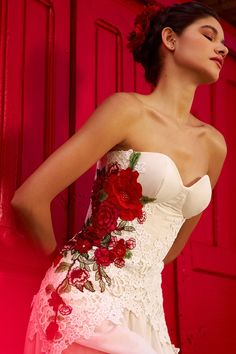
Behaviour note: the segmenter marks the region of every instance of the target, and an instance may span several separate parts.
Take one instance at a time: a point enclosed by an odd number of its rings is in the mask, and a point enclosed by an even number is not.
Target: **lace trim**
[[[126,151],[125,150],[119,151],[111,151],[105,155],[105,162],[107,161],[108,164],[112,163],[113,161],[117,161],[121,167],[122,168],[126,168],[129,163],[130,156],[132,155],[133,151],[134,150],[130,149]],[[135,166],[135,170],[140,173],[145,173],[146,167],[146,163],[143,161],[138,161]]]

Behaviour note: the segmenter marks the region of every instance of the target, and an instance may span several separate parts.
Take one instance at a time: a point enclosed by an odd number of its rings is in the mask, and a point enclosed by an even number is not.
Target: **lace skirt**
[[[145,275],[141,280],[141,271],[136,278],[127,276],[129,267],[120,269],[116,267],[110,269],[114,286],[108,287],[103,293],[99,292],[79,291],[73,287],[70,292],[63,292],[63,298],[66,304],[63,309],[73,308],[70,314],[63,312],[64,316],[58,318],[59,333],[52,342],[46,337],[48,324],[54,319],[55,313],[52,309],[52,293],[48,294],[47,287],[57,287],[65,277],[63,272],[55,272],[54,266],[48,269],[38,292],[34,297],[32,303],[32,309],[26,336],[24,354],[77,354],[98,354],[102,353],[113,354],[176,354],[180,351],[172,345],[169,337],[164,315],[161,287],[161,271],[164,264],[156,265],[154,274],[149,280]],[[68,254],[63,260],[69,262],[72,255]],[[136,287],[130,283],[135,280]],[[59,301],[56,297],[53,302]]]
[[[163,345],[163,343],[159,337],[157,332],[147,323],[145,318],[137,318],[131,311],[125,310],[123,322],[121,325],[117,325],[108,320],[104,321],[101,326],[97,327],[93,335],[87,340],[80,338],[65,349],[59,354],[145,354],[177,354],[180,350],[169,344]],[[44,352],[38,331],[31,340],[29,335],[30,329],[30,323],[29,323],[25,340],[24,354],[58,354],[60,353],[52,348],[49,352]]]

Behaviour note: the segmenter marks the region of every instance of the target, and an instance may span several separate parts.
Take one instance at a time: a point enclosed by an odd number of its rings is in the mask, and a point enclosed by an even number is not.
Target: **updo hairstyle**
[[[162,63],[159,50],[162,42],[161,32],[163,28],[170,27],[178,35],[180,35],[186,27],[190,25],[195,21],[199,19],[211,16],[219,20],[219,17],[213,9],[204,4],[197,1],[193,1],[180,4],[175,4],[169,7],[165,7],[156,3],[156,1],[149,1],[142,12],[136,16],[134,23],[135,27],[128,35],[128,44],[127,46],[132,53],[134,60],[142,65],[145,71],[145,77],[146,81],[155,86],[156,86],[162,67]]]

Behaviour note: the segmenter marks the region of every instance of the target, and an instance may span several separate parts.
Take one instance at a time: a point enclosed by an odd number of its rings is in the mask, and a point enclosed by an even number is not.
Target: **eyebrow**
[[[211,29],[217,36],[218,34],[218,32],[216,28],[210,25],[204,25],[199,28],[203,29],[206,28]],[[225,44],[225,40],[224,39],[220,42],[223,44]]]

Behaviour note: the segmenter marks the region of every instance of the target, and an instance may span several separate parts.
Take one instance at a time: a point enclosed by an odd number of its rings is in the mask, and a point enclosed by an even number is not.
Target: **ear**
[[[161,34],[162,36],[162,41],[164,46],[168,49],[172,51],[175,50],[176,36],[175,32],[169,27],[164,27]]]

